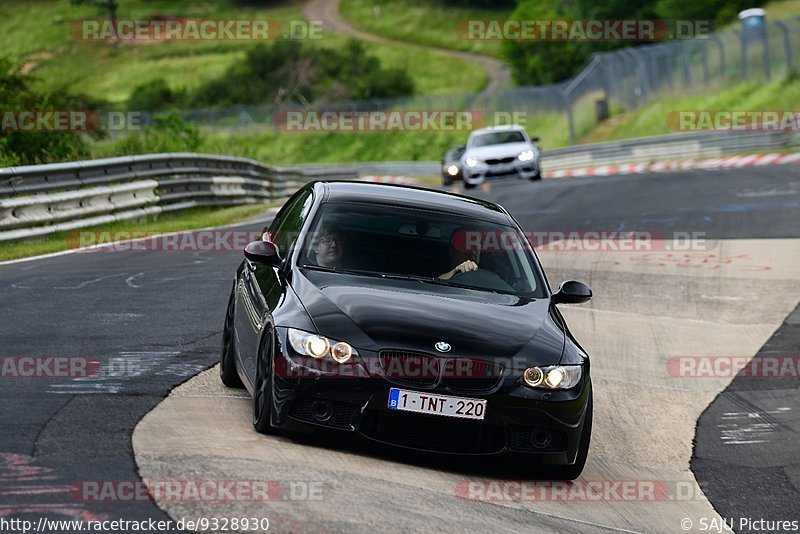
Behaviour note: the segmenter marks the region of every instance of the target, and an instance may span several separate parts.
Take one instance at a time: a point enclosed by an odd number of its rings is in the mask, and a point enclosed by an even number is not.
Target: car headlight
[[[518,155],[518,159],[521,161],[529,161],[533,159],[534,158],[534,154],[533,150],[528,150],[524,151]]]
[[[553,365],[554,366],[533,367],[526,369],[523,375],[523,381],[530,387],[549,389],[570,389],[580,382],[582,375],[582,365],[571,365],[567,366]]]
[[[467,158],[465,161],[466,165],[470,167],[473,167],[477,165],[478,164],[478,160],[474,158]]]
[[[328,356],[339,364],[345,363],[350,360],[352,356],[358,354],[356,350],[346,342],[336,341],[320,335],[293,329],[288,329],[288,336],[289,342],[293,349],[299,354],[317,359],[320,359]]]
[[[451,176],[455,176],[457,175],[459,171],[458,167],[454,164],[447,167],[447,173]]]

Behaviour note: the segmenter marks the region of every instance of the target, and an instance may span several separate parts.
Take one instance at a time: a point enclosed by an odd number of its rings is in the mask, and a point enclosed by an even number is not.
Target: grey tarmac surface
[[[689,259],[690,268],[664,257],[554,253],[541,254],[552,285],[565,278],[578,278],[594,286],[596,297],[588,306],[564,308],[572,329],[592,355],[596,390],[598,421],[585,479],[663,481],[673,493],[678,486],[693,494],[689,503],[647,503],[477,502],[459,497],[455,488],[466,480],[514,479],[514,473],[499,465],[475,465],[331,442],[311,443],[259,436],[250,429],[248,401],[220,388],[215,380],[191,381],[159,405],[170,389],[216,361],[222,315],[239,253],[103,252],[70,255],[0,266],[3,356],[50,355],[88,356],[111,368],[130,361],[129,369],[91,385],[79,380],[2,378],[0,493],[0,515],[131,518],[162,518],[220,510],[197,503],[86,503],[70,492],[78,481],[135,480],[141,475],[205,478],[265,475],[275,480],[323,481],[323,502],[275,502],[273,530],[338,531],[402,526],[453,531],[479,525],[503,530],[584,531],[590,530],[681,531],[675,520],[677,509],[716,516],[704,494],[697,491],[690,467],[695,420],[731,380],[685,381],[669,375],[664,363],[678,354],[756,354],[798,302],[798,216],[800,180],[794,167],[727,171],[492,184],[491,191],[475,193],[502,202],[525,228],[558,230],[636,229],[662,232],[703,231],[720,257],[718,270],[702,250]],[[153,439],[143,432],[148,422],[174,421],[176,416],[204,418],[211,426],[159,426],[165,434]],[[149,412],[136,431],[136,463],[130,438],[135,425]],[[736,503],[740,510],[749,502],[743,494]]]

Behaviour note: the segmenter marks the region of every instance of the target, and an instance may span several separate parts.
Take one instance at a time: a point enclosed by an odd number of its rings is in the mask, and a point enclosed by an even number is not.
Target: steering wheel
[[[478,268],[480,269],[457,273],[449,279],[459,284],[474,286],[477,288],[491,289],[505,291],[514,291],[514,288],[492,271]]]

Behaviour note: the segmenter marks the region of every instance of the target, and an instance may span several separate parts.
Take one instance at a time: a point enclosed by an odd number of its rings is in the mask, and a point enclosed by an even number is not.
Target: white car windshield
[[[525,142],[525,138],[521,131],[502,131],[477,135],[472,138],[470,145],[472,147],[478,147],[511,143],[518,143]]]

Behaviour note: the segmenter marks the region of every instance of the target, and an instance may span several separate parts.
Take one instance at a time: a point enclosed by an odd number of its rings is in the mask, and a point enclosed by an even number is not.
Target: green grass
[[[391,67],[400,67],[406,69],[414,82],[416,94],[421,95],[473,93],[480,91],[489,81],[484,69],[472,62],[443,56],[434,50],[414,48],[410,48],[402,44],[387,44],[370,42],[366,44],[369,54],[378,57],[383,65]],[[342,47],[348,39],[339,34],[327,34],[323,46]]]
[[[26,2],[0,4],[0,15],[4,21],[4,32],[0,33],[0,50],[28,68],[45,89],[65,88],[117,104],[123,104],[135,87],[163,76],[172,88],[196,88],[206,81],[220,76],[229,67],[242,59],[247,49],[256,43],[249,41],[175,41],[159,43],[116,43],[76,40],[70,32],[71,24],[76,20],[100,18],[99,11],[91,7],[70,5],[67,0],[33,0]],[[433,51],[414,49],[401,45],[379,45],[370,43],[369,50],[386,64],[406,67],[414,82],[419,94],[458,93],[479,91],[488,79],[482,69],[473,63],[445,58]],[[124,19],[146,19],[158,15],[176,15],[212,19],[262,19],[277,20],[284,29],[289,21],[302,19],[302,0],[288,0],[274,2],[268,7],[256,8],[237,5],[231,0],[200,2],[196,0],[126,0],[120,5],[119,18]],[[306,41],[309,47],[340,47],[345,41],[344,37],[329,32],[323,34],[323,39]]]
[[[138,237],[168,232],[216,226],[222,226],[251,219],[265,213],[270,206],[262,204],[220,208],[212,207],[193,208],[177,212],[163,214],[140,220],[118,222],[84,229],[79,231],[115,231],[119,232],[136,231]],[[43,240],[29,241],[7,244],[0,244],[0,261],[9,260],[57,252],[74,248],[79,243],[69,237],[73,232],[61,232],[46,236]]]
[[[640,109],[612,118],[616,125],[607,129],[603,138],[594,140],[616,140],[636,137],[676,133],[668,123],[669,113],[676,110],[733,110],[737,111],[760,110],[796,110],[800,101],[800,79],[784,79],[766,83],[756,81],[739,84],[733,87],[692,96],[667,96],[654,101]]]
[[[264,127],[252,127],[248,132],[208,134],[200,152],[226,154],[248,157],[274,165],[286,165],[305,163],[335,163],[381,161],[439,161],[445,151],[465,142],[469,131],[352,132],[306,133],[285,132],[277,133]],[[708,92],[694,96],[667,95],[637,110],[627,112],[612,105],[612,118],[597,126],[594,121],[594,102],[598,95],[589,94],[574,104],[574,118],[577,141],[581,143],[588,143],[674,133],[667,122],[670,111],[679,110],[794,110],[800,100],[800,79],[789,78],[766,84],[759,82],[744,83],[728,89]],[[519,121],[531,135],[540,136],[540,145],[546,150],[570,145],[567,120],[563,114],[534,114],[535,110],[528,110],[527,120]],[[107,140],[95,146],[94,157],[113,156],[113,140]]]
[[[463,38],[456,30],[457,21],[508,18],[510,11],[494,9],[482,9],[461,7],[434,0],[393,0],[389,2],[370,0],[341,0],[340,13],[354,27],[393,39],[417,43],[435,47],[478,53],[497,57],[501,57],[501,42],[494,40],[470,40]],[[376,3],[380,5],[381,13],[380,17],[375,16],[374,7]]]

